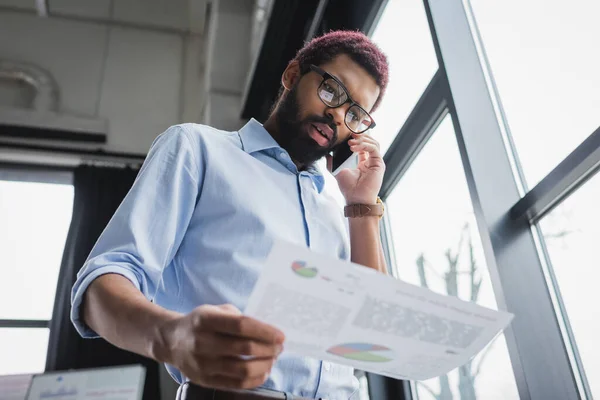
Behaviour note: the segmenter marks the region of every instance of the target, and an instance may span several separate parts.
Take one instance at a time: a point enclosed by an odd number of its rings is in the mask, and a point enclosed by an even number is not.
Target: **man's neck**
[[[263,126],[276,142],[281,146],[280,133],[276,119],[276,114],[274,111],[268,118],[263,125]],[[306,166],[296,161],[292,157],[292,160],[296,166],[299,171],[305,170]]]

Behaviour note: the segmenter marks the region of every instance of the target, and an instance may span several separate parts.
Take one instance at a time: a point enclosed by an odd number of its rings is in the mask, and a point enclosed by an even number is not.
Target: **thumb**
[[[237,307],[231,304],[225,304],[221,305],[218,305],[217,308],[229,314],[241,315],[242,313]]]

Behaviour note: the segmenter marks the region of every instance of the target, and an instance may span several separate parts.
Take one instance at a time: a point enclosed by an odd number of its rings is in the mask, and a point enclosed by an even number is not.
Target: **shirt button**
[[[279,154],[280,158],[285,159],[287,159],[287,154],[284,152],[282,152]]]
[[[331,364],[327,362],[324,362],[323,364],[324,368],[326,371],[330,371],[331,367]]]

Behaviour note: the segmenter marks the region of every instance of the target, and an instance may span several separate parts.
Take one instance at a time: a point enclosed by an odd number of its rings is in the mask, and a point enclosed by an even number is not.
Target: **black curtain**
[[[87,166],[80,166],[74,170],[74,202],[72,219],[65,246],[58,282],[53,314],[50,324],[50,332],[46,365],[46,371],[51,371],[133,364],[143,364],[146,368],[146,377],[143,400],[160,400],[159,364],[152,360],[120,349],[101,339],[82,339],[75,330],[70,321],[70,294],[77,274],[103,230],[133,184],[138,171],[131,168],[111,168]]]

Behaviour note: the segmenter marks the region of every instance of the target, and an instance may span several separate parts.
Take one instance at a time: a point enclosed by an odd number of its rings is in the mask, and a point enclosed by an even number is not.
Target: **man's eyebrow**
[[[344,87],[349,94],[353,101],[365,110],[367,110],[368,109],[361,104],[357,102],[356,101],[356,97],[351,93],[350,92],[346,83],[347,79],[344,78],[342,74],[338,75],[331,73],[328,72],[330,75],[334,77],[343,84]]]

